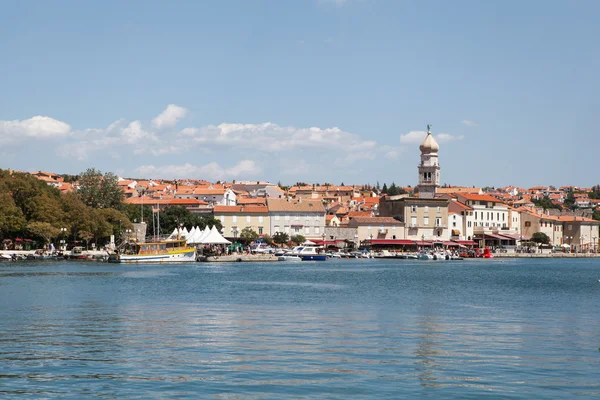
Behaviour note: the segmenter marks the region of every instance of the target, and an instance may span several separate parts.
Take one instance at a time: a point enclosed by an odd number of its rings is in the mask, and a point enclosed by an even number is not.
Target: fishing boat
[[[188,247],[185,239],[176,239],[156,242],[138,243],[130,243],[125,246],[123,250],[109,256],[108,262],[115,263],[161,263],[184,262],[194,262],[196,259],[196,247]]]

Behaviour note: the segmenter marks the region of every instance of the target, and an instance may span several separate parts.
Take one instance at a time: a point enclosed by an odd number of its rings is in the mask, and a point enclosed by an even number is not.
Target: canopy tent
[[[187,239],[187,241],[190,245],[191,244],[199,243],[198,239],[203,232],[203,231],[198,228],[200,227],[193,227],[191,233]]]
[[[189,243],[191,238],[192,240],[196,232],[196,228],[194,227],[192,227],[188,234],[186,238]]]
[[[189,235],[189,233],[186,227],[183,227],[183,229],[181,233],[181,237],[187,238]]]
[[[308,246],[312,246],[316,245],[316,243],[312,241],[308,240],[304,240],[306,241],[303,244],[303,245]]]
[[[204,230],[199,238],[199,243],[203,243],[203,241],[209,234],[211,229],[206,225]]]
[[[231,243],[231,242],[223,237],[218,231],[216,227],[217,226],[213,226],[209,233],[202,239],[201,243],[206,244],[227,244]]]
[[[168,236],[168,239],[175,239],[177,238],[178,230],[179,229],[175,228],[171,235]]]

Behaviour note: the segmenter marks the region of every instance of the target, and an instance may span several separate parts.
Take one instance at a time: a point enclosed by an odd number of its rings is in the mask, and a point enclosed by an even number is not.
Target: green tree
[[[259,234],[249,227],[244,227],[246,228],[243,228],[240,234],[240,238],[245,240],[251,242],[259,238]]]
[[[33,221],[27,224],[27,231],[32,234],[32,235],[42,239],[44,244],[51,242],[55,238],[61,233],[60,229],[53,226],[50,223]]]
[[[143,220],[146,221],[151,220],[152,216],[152,209],[150,205],[143,204],[145,205],[129,204],[125,203],[122,209],[124,214],[130,222],[142,222],[142,214],[143,216]],[[162,220],[161,223],[162,226]]]
[[[300,245],[306,241],[306,239],[303,235],[299,234],[295,235],[293,235],[290,239],[291,241],[297,245]]]
[[[273,243],[273,239],[270,235],[266,234],[263,237],[264,242],[268,245],[271,246]]]
[[[399,190],[397,186],[396,186],[394,182],[392,182],[392,183],[389,188],[388,187],[387,193],[389,196],[393,196],[399,194]]]
[[[283,232],[276,232],[273,236],[272,238],[274,243],[281,245],[286,244],[289,242],[289,236],[287,233]]]
[[[533,200],[533,203],[538,207],[540,207],[545,211],[549,209],[560,209],[561,207],[552,203],[552,200],[547,196],[545,196],[541,199],[537,200]]]
[[[123,202],[123,191],[118,185],[118,177],[114,174],[109,172],[103,175],[101,171],[93,168],[89,168],[80,175],[78,193],[83,202],[87,205],[93,208],[110,208],[121,209]]]
[[[25,227],[27,221],[20,208],[15,203],[9,193],[0,188],[0,237],[14,236]]]
[[[385,182],[384,182],[383,186],[381,190],[381,193],[384,194],[388,194],[388,188]]]
[[[545,233],[541,232],[536,232],[532,234],[531,241],[540,244],[549,244],[550,242],[550,238]]]

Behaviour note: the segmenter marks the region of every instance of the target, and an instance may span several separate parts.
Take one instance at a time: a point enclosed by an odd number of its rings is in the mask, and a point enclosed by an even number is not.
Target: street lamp
[[[593,251],[595,254],[596,250],[596,242],[597,238],[595,235],[593,238]]]
[[[360,247],[359,244],[358,238],[359,238],[358,234],[355,234],[354,237],[355,244],[357,249]]]
[[[424,250],[424,237],[425,237],[423,233],[421,239],[422,237],[422,250]]]
[[[60,249],[61,251],[65,251],[66,249],[66,241],[64,238],[60,240]],[[60,227],[61,235],[61,236],[65,235],[66,237],[67,228],[63,228],[65,227],[61,228]]]
[[[572,247],[571,242],[573,238],[572,236],[566,236],[567,241],[568,239],[569,245],[569,251],[571,254],[572,250]]]

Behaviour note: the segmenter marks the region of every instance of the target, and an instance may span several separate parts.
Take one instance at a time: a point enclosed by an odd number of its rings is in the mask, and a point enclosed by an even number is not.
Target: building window
[[[567,227],[567,230],[571,231],[572,229],[572,225],[569,224]]]
[[[310,228],[309,226],[305,226],[305,234],[310,234]]]
[[[263,227],[258,227],[258,234],[261,235],[263,234]]]
[[[456,222],[453,222],[453,226],[455,229],[456,225]]]
[[[278,221],[279,221],[280,217],[279,215],[275,215],[275,220]]]
[[[296,234],[300,233],[300,227],[296,226],[295,228],[294,226],[294,231]]]
[[[235,216],[232,216],[232,222],[235,223],[237,222],[237,216],[233,215]]]
[[[280,230],[280,226],[278,225],[274,225],[274,229],[275,233],[279,232]]]
[[[424,206],[424,212],[427,213],[429,212],[428,207],[429,206]]]
[[[474,219],[477,220],[477,212],[475,212],[474,215]]]
[[[286,221],[289,221],[290,220],[290,216],[288,215],[286,215],[285,218]]]
[[[315,226],[314,229],[315,234],[318,235],[320,232],[320,228],[317,226]]]
[[[289,234],[290,230],[290,227],[287,225],[285,225],[284,228],[284,232]]]
[[[437,227],[441,226],[441,218],[436,218],[436,226],[439,226]]]
[[[299,219],[299,215],[296,215],[295,217],[295,221],[298,221]]]
[[[424,217],[424,224],[425,226],[429,226],[429,219],[428,217]]]
[[[437,206],[437,213],[441,213],[441,207],[439,206]]]
[[[411,211],[412,213],[416,213],[417,211],[417,206],[413,205],[412,207],[411,205]]]
[[[416,216],[412,216],[411,219],[411,226],[416,227],[417,225],[417,218]]]
[[[223,224],[224,220],[224,216],[222,214],[219,218],[222,224]]]
[[[468,221],[468,227],[471,227],[471,221]]]
[[[251,222],[251,216],[246,216],[246,222],[249,223]]]
[[[259,223],[263,223],[263,218],[265,217],[261,216],[258,216],[258,221]]]

